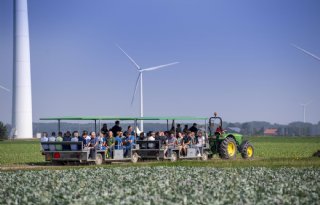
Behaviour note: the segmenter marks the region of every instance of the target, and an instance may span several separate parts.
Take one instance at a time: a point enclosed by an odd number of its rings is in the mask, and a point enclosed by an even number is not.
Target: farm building
[[[274,136],[278,135],[278,129],[274,128],[268,128],[270,129],[265,129],[264,131],[264,135],[270,136]]]

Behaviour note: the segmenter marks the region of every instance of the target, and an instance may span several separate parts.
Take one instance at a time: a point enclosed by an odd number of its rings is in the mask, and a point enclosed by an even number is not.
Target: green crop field
[[[40,144],[38,140],[0,141],[0,204],[149,204],[282,204],[319,204],[320,198],[320,157],[312,157],[313,153],[320,149],[320,137],[250,137],[249,139],[255,147],[255,158],[251,160],[243,160],[239,154],[236,160],[221,160],[216,156],[208,161],[192,160],[177,161],[173,163],[169,161],[155,161],[139,162],[135,164],[129,163],[117,163],[110,165],[106,164],[98,167],[85,165],[81,166],[52,166],[44,161],[44,157],[40,153]]]

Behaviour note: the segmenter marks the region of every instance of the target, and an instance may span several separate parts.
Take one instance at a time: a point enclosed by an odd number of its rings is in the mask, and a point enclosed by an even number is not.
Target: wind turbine
[[[31,81],[31,75],[30,52],[29,30],[28,13],[28,0],[14,0],[13,3],[14,4],[13,9],[14,14],[13,23],[13,83],[12,90],[13,88],[12,101],[12,126],[14,130],[14,136],[17,138],[33,138],[32,109],[32,104]]]
[[[320,57],[316,56],[315,54],[311,53],[308,51],[294,44],[291,44],[292,46],[301,51],[308,55],[309,55],[314,58],[320,61]]]
[[[9,89],[5,87],[0,85],[0,89],[1,87],[2,89],[7,91],[10,92],[10,90]]]
[[[137,69],[137,70],[139,73],[138,77],[136,81],[135,87],[131,103],[132,106],[137,89],[140,80],[140,117],[141,117],[145,116],[143,114],[143,73],[146,71],[151,71],[155,70],[169,66],[176,64],[180,63],[179,62],[175,62],[167,64],[151,67],[145,68],[141,68],[126,52],[118,45],[116,45],[129,59]],[[140,127],[142,133],[143,131],[143,120],[140,120],[141,124]]]
[[[303,121],[305,124],[306,120],[306,107],[311,103],[313,102],[311,101],[307,103],[302,103],[299,105],[303,106],[303,113],[304,121]]]

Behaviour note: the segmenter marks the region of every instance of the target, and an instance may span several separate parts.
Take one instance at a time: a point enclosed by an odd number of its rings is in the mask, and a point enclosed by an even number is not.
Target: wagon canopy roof
[[[209,119],[206,117],[200,117],[184,116],[180,116],[176,117],[172,116],[168,117],[135,117],[107,116],[80,116],[82,117],[76,116],[67,116],[65,117],[56,117],[40,118],[40,120],[123,120],[121,121],[130,120],[205,120]]]

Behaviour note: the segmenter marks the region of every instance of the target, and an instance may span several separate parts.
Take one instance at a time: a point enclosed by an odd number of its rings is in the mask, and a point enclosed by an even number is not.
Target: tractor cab
[[[214,117],[209,118],[209,128],[208,126],[209,132],[209,136],[219,137],[219,136],[223,134],[224,130],[223,132],[222,123],[222,119],[221,117],[217,117],[217,113],[215,111],[214,116]]]

